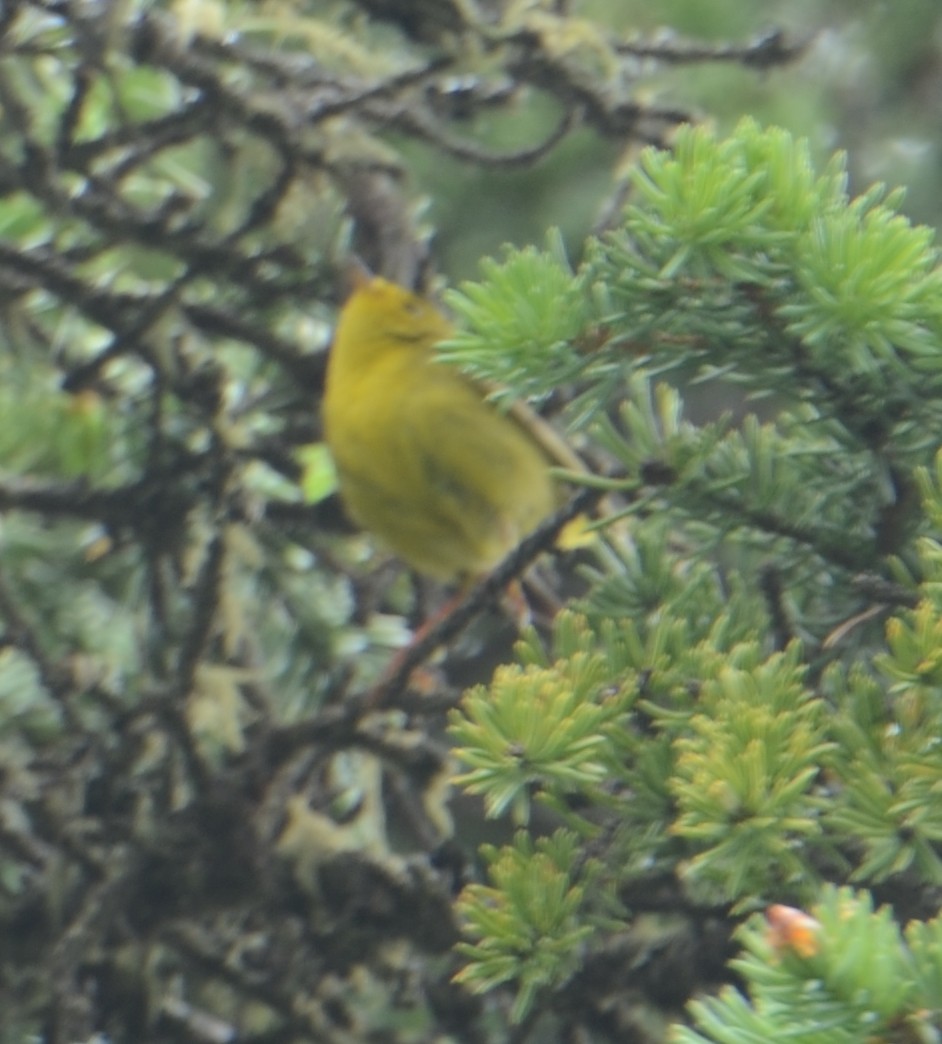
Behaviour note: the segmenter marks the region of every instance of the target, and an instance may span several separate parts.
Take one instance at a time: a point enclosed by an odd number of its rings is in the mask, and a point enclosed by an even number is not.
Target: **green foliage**
[[[0,410],[4,418],[3,430],[0,434],[0,456],[7,470],[18,473],[28,472],[66,478],[116,478],[112,453],[116,426],[105,405],[92,391],[74,397],[57,389],[38,387],[37,373],[24,380],[25,375],[7,372],[0,398]]]
[[[463,324],[440,349],[443,358],[463,366],[473,374],[515,389],[517,394],[538,394],[549,386],[572,382],[582,369],[581,361],[572,357],[571,343],[587,326],[591,313],[582,284],[574,278],[558,233],[551,234],[545,252],[530,248],[508,254],[503,263],[485,258],[480,267],[488,285],[465,283],[462,290],[449,292],[445,298]],[[534,357],[539,357],[539,366],[533,366]],[[486,359],[480,358],[485,345]]]
[[[539,992],[558,982],[577,967],[583,942],[594,932],[584,909],[591,880],[590,866],[579,866],[579,838],[573,834],[558,830],[552,837],[534,841],[524,832],[517,833],[513,846],[486,846],[481,853],[488,864],[493,886],[471,885],[463,892],[457,908],[473,941],[458,944],[469,962],[457,977],[481,993],[510,980],[517,982],[517,993],[510,1017],[517,1023],[529,1012]]]
[[[551,801],[577,792],[588,798],[597,797],[602,783],[612,773],[612,748],[608,734],[625,709],[624,694],[609,687],[610,667],[601,656],[575,653],[550,666],[500,667],[488,687],[479,686],[465,694],[461,714],[453,714],[452,737],[459,746],[455,753],[472,769],[455,780],[474,793],[484,793],[488,815],[497,817],[512,806],[516,820],[526,822],[529,816],[529,794],[534,788]]]
[[[703,378],[723,375],[758,396],[774,395],[812,405],[804,424],[838,438],[848,450],[875,449],[891,437],[924,459],[929,432],[938,426],[938,342],[942,331],[935,252],[928,229],[910,226],[897,212],[901,194],[887,195],[878,187],[853,202],[848,201],[840,158],[820,177],[812,173],[807,146],[779,130],[764,130],[747,119],[729,139],[717,143],[704,129],[681,128],[672,152],[645,151],[634,183],[639,199],[627,207],[622,227],[589,247],[584,265],[573,277],[568,293],[585,292],[605,342],[593,352],[585,350],[590,324],[570,340],[566,359],[551,339],[532,337],[525,347],[536,375],[543,352],[554,352],[554,365],[535,389],[546,395],[565,366],[591,384],[585,397],[606,402],[617,396],[627,353],[655,373],[678,371]],[[512,314],[515,300],[505,281],[474,290],[473,309],[456,306],[476,325],[462,336],[462,356],[483,376],[501,377],[485,348],[494,316]],[[519,286],[538,285],[546,258],[531,252],[507,258]]]
[[[828,887],[813,911],[816,921],[813,952],[799,953],[760,926],[758,919],[741,929],[744,954],[733,963],[748,990],[748,997],[728,986],[717,998],[696,1001],[690,1006],[698,1029],[677,1028],[671,1039],[679,1044],[735,1044],[785,1038],[809,1044],[867,1040],[875,1042],[931,1041],[939,1032],[939,994],[933,991],[942,954],[939,917],[927,922],[912,922],[902,933],[888,906],[875,911],[869,894]]]
[[[873,913],[868,897],[821,890],[826,878],[883,885],[901,902],[914,886],[923,912],[942,876],[940,659],[942,464],[940,268],[932,234],[899,216],[900,195],[877,187],[851,201],[840,157],[815,175],[806,144],[747,120],[725,141],[702,129],[682,128],[673,150],[644,152],[621,227],[590,243],[567,285],[555,266],[555,295],[582,294],[581,326],[563,342],[544,331],[516,342],[513,366],[528,370],[519,387],[545,396],[559,373],[580,375],[564,415],[609,475],[591,479],[613,494],[610,536],[599,544],[578,613],[561,615],[548,648],[531,637],[517,649],[521,667],[499,670],[488,690],[474,689],[451,719],[460,759],[471,769],[457,780],[482,795],[492,815],[534,793],[592,845],[597,873],[615,896],[643,896],[645,877],[664,867],[677,881],[676,905],[728,903],[740,912],[777,899],[821,900],[821,953],[779,954],[754,927],[744,934],[746,954],[736,965],[749,993],[728,990],[691,1008],[705,1036],[678,1029],[677,1040],[862,1040],[934,1039],[939,1014],[920,984],[937,975],[936,925],[914,921],[909,931],[923,955],[919,971],[888,909]],[[468,327],[460,336],[461,358],[482,378],[500,375],[485,344],[498,317],[526,315],[551,256],[530,251],[514,253],[453,299]],[[524,753],[534,737],[566,767],[566,748],[587,749],[604,776],[586,773],[566,790]],[[617,693],[613,716],[585,731],[579,725],[599,713],[596,689],[581,703],[570,671],[592,664],[594,684]],[[734,407],[718,419],[696,422],[682,400],[706,394],[722,397]],[[625,897],[619,916],[627,932],[637,912]]]
[[[841,749],[854,752],[853,759],[840,759],[835,766],[842,783],[841,800],[827,813],[838,829],[857,839],[867,854],[852,875],[857,879],[880,881],[914,868],[924,881],[942,882],[942,862],[938,850],[942,829],[937,798],[942,761],[938,750],[942,715],[932,678],[942,624],[930,603],[924,600],[913,610],[889,619],[886,630],[888,651],[875,657],[875,665],[889,684],[874,693],[872,685],[859,678],[847,688],[848,713],[836,721]]]
[[[318,443],[301,449],[298,453],[298,459],[303,468],[300,486],[305,501],[315,503],[326,498],[337,489],[336,469],[324,443]]]
[[[673,832],[694,842],[701,849],[691,862],[688,873],[696,881],[717,882],[721,896],[761,895],[769,886],[771,866],[783,887],[807,887],[811,876],[806,847],[822,831],[818,813],[822,802],[814,796],[814,783],[832,745],[823,740],[824,705],[805,689],[799,648],[793,645],[788,653],[765,659],[754,646],[735,650],[717,677],[704,681],[696,711],[689,718],[690,735],[676,740],[677,760],[671,786],[678,806]]]

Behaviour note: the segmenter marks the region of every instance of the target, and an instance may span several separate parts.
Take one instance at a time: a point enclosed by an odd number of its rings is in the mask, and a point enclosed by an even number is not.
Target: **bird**
[[[579,466],[578,459],[541,419],[528,411],[503,412],[487,398],[487,389],[436,356],[435,347],[454,333],[452,323],[431,300],[379,276],[361,277],[340,310],[327,366],[323,404],[324,436],[336,468],[340,496],[352,518],[416,571],[438,581],[466,584],[488,572],[559,505],[558,483],[549,470],[554,463]]]

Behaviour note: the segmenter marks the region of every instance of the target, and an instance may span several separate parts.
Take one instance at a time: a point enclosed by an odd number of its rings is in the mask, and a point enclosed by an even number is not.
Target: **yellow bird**
[[[328,362],[324,403],[325,436],[338,473],[341,496],[354,519],[418,571],[443,581],[463,581],[487,572],[557,507],[557,489],[549,470],[555,437],[551,451],[533,429],[490,405],[480,387],[452,367],[436,360],[433,349],[453,332],[449,321],[431,302],[378,276],[360,283],[341,309]]]

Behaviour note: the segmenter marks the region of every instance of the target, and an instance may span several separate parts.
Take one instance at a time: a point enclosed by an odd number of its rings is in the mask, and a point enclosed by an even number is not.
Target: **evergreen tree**
[[[748,119],[726,134],[686,125],[690,112],[645,95],[650,75],[729,66],[748,79],[803,52],[782,32],[721,45],[617,31],[615,6],[594,19],[557,2],[351,0],[334,4],[24,0],[0,9],[0,910],[0,1042],[549,1041],[933,1041],[942,1033],[939,665],[942,496],[939,269],[932,234],[901,215],[899,191],[850,191],[842,157],[817,170],[808,141]],[[441,358],[551,412],[588,462],[568,503],[410,649],[393,674],[388,663],[444,593],[413,580],[342,516],[317,414],[329,335],[352,254],[388,277],[434,290],[435,226],[454,258],[473,240],[471,197],[496,215],[514,185],[517,229],[566,225],[533,245],[508,248],[443,296],[459,325]],[[539,559],[535,621],[516,641],[497,606],[501,590]],[[566,559],[547,554],[558,529],[580,510],[598,520],[593,542]],[[421,184],[451,178],[423,212]]]

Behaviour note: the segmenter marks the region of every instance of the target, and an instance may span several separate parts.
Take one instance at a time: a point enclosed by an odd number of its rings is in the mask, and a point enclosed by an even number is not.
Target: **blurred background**
[[[822,164],[834,150],[846,150],[852,194],[877,181],[906,186],[905,212],[915,221],[939,227],[942,119],[942,6],[933,0],[903,0],[893,3],[846,0],[780,0],[758,4],[742,0],[668,0],[655,4],[624,0],[586,0],[568,5],[574,15],[613,28],[622,38],[697,48],[705,42],[742,44],[780,31],[788,43],[807,42],[803,54],[792,63],[762,71],[733,62],[705,61],[688,66],[639,61],[637,69],[646,103],[688,110],[693,117],[710,121],[723,133],[743,114],[752,114],[761,122],[778,124],[810,140],[816,160]],[[477,257],[493,253],[502,242],[541,242],[546,222],[558,222],[575,253],[587,231],[603,218],[618,150],[589,132],[576,132],[537,169],[487,170],[436,154],[433,162],[422,163],[421,149],[413,149],[415,176],[430,199],[427,219],[436,228],[443,267],[453,279],[474,275]],[[554,114],[547,106],[544,128],[536,126],[532,107],[521,113],[519,124],[502,113],[491,124],[478,120],[474,130],[495,146],[518,146],[538,138],[553,124]]]

